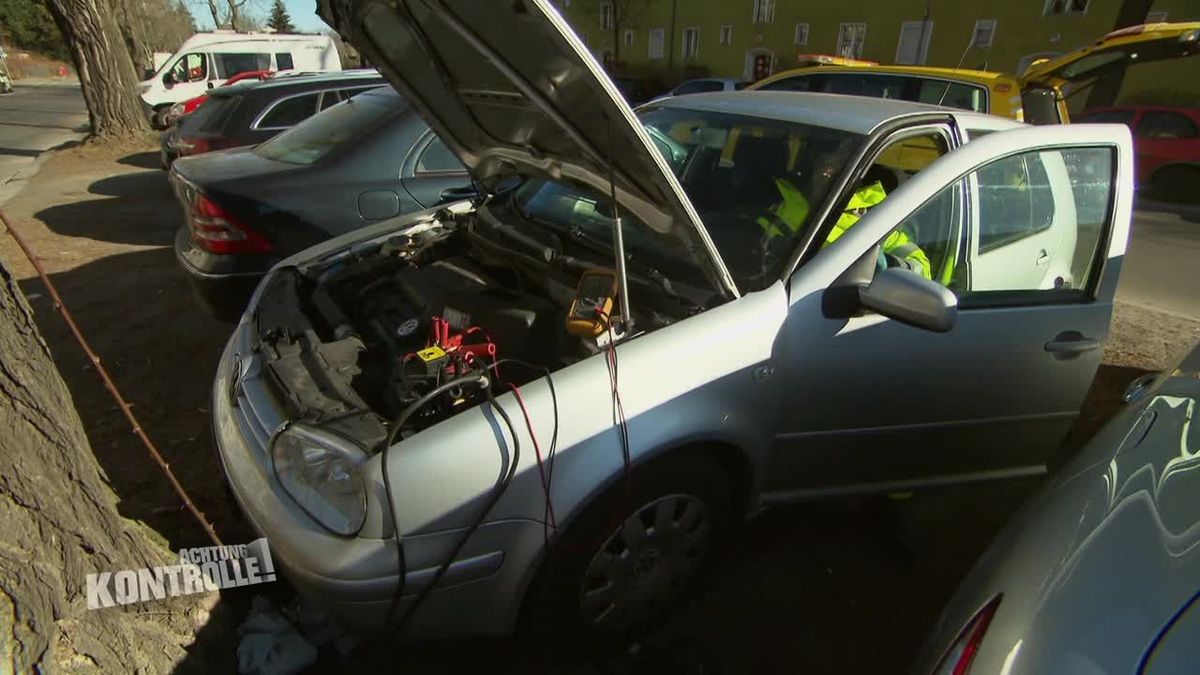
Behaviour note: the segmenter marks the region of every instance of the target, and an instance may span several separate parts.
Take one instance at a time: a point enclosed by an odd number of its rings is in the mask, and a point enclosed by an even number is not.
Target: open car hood
[[[736,297],[737,289],[688,198],[612,81],[547,0],[319,0],[318,13],[368,58],[411,103],[482,184],[490,189],[507,177],[522,175],[576,181],[607,195],[613,182],[621,206],[654,230],[674,234],[700,264],[706,266],[719,290]]]
[[[1135,26],[1111,32],[1095,43],[1053,59],[1032,63],[1021,77],[1021,86],[1086,82],[1128,65],[1191,56],[1200,53],[1200,22],[1183,23],[1160,23]]]

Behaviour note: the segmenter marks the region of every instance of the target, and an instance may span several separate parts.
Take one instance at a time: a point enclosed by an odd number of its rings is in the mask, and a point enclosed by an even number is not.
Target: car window
[[[898,99],[904,98],[904,90],[909,81],[907,77],[854,73],[827,74],[826,92],[831,93],[879,98]]]
[[[254,151],[264,158],[295,164],[314,164],[341,146],[372,131],[385,122],[396,109],[398,101],[395,97],[367,94],[331,108],[257,146]]]
[[[1108,111],[1099,111],[1084,114],[1075,119],[1076,122],[1095,123],[1116,123],[1125,124],[1131,127],[1135,116],[1135,112],[1131,110],[1112,110]]]
[[[339,90],[339,93],[343,99],[348,99],[362,93],[379,87],[379,83],[374,83],[370,85],[359,87],[348,88]]]
[[[813,87],[816,78],[810,76],[796,76],[769,83],[761,88],[763,90],[786,91],[816,91]]]
[[[276,66],[278,71],[290,70],[294,68],[294,63],[292,54],[288,52],[275,53]]]
[[[1167,111],[1146,111],[1142,116],[1137,129],[1137,135],[1142,138],[1161,139],[1173,139],[1196,138],[1198,134],[1197,125],[1188,117],[1179,113]]]
[[[987,112],[987,104],[986,91],[983,87],[963,83],[934,80],[920,79],[917,99],[919,102],[981,112]]]
[[[712,80],[697,80],[695,81],[687,82],[677,87],[674,91],[675,95],[720,91],[724,89],[724,83]]]
[[[319,105],[319,110],[324,110],[340,102],[342,99],[337,91],[333,90],[321,92],[321,99]]]
[[[996,160],[945,188],[899,226],[916,234],[916,243],[927,251],[935,269],[934,278],[957,294],[963,307],[1050,301],[1085,301],[1092,279],[1099,273],[1098,252],[1112,210],[1114,150],[1095,147],[1049,151],[1032,151]],[[928,226],[949,218],[962,218],[969,226],[943,240],[926,235]]]
[[[418,159],[416,168],[418,173],[466,172],[465,167],[458,158],[454,155],[440,138],[435,136],[422,151]]]
[[[184,116],[179,123],[181,133],[187,134],[199,131],[212,132],[221,130],[242,100],[240,96],[216,96],[210,95],[192,114]]]
[[[214,57],[218,79],[227,79],[240,73],[253,71],[270,69],[270,55],[265,53],[216,53]]]
[[[204,53],[190,53],[180,58],[172,68],[170,72],[172,80],[177,83],[200,81],[207,79],[207,61]]]
[[[313,115],[316,111],[320,92],[312,92],[282,99],[274,103],[255,125],[255,129],[281,129],[291,127]]]

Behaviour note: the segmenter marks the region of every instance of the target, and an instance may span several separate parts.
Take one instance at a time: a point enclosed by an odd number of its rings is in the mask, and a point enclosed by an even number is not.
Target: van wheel
[[[728,476],[717,464],[697,455],[666,456],[634,471],[627,480],[619,480],[586,508],[554,545],[526,596],[522,627],[542,637],[548,629],[572,644],[608,645],[621,641],[661,620],[693,585],[727,531],[730,522],[731,504]]]
[[[1161,169],[1154,174],[1151,182],[1152,194],[1155,199],[1176,203],[1200,203],[1200,167],[1186,166],[1169,166]]]

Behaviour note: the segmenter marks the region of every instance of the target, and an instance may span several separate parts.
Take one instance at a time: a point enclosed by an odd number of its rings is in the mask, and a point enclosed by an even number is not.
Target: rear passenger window
[[[270,55],[263,53],[219,53],[214,55],[216,65],[217,77],[221,79],[228,79],[240,73],[261,70],[266,70],[270,68]]]
[[[287,52],[275,53],[276,66],[278,71],[290,70],[294,68],[294,64],[292,54]]]
[[[827,74],[827,83],[825,91],[829,93],[851,95],[877,98],[902,99],[905,86],[909,83],[909,78],[894,76],[873,75],[852,73]]]
[[[921,80],[917,101],[919,102],[981,112],[987,112],[986,91],[981,87],[960,83],[932,80]]]
[[[323,92],[319,106],[319,110],[324,110],[342,101],[339,97],[338,92],[332,90]]]
[[[813,91],[814,78],[807,76],[798,76],[773,82],[763,87],[762,90],[783,91]]]
[[[465,167],[440,139],[435,136],[422,152],[417,163],[417,173],[423,173],[465,172]]]
[[[313,92],[283,99],[275,103],[259,120],[255,126],[256,129],[282,129],[291,127],[313,115],[316,111],[320,92]]]

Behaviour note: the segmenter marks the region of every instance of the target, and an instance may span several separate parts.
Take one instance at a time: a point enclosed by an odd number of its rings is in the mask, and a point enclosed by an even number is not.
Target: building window
[[[682,52],[682,57],[686,59],[693,59],[698,57],[700,30],[696,27],[686,27],[683,29]]]
[[[1163,11],[1157,12],[1149,12],[1147,15],[1144,23],[1148,24],[1155,23],[1162,23],[1167,21],[1168,12]]]
[[[1059,15],[1082,14],[1086,12],[1091,0],[1048,0],[1046,7],[1045,14],[1050,15]]]
[[[648,58],[654,60],[661,60],[664,55],[664,44],[665,32],[663,28],[654,28],[649,30],[648,37]]]
[[[976,48],[986,49],[992,46],[996,29],[996,20],[992,19],[979,19],[975,23],[971,45]]]
[[[794,44],[800,46],[807,45],[809,32],[809,23],[796,23],[794,31]]]
[[[867,27],[867,23],[842,23],[839,28],[837,47],[837,55],[852,58],[861,58]]]
[[[933,22],[928,20],[921,21],[908,21],[902,23],[895,61],[898,64],[916,65],[925,63],[933,28]]]
[[[733,30],[733,25],[723,25],[720,27],[719,38],[720,45],[728,45],[732,44]]]
[[[775,0],[754,0],[753,5],[753,9],[752,22],[758,24],[769,23],[773,20],[775,4]]]
[[[623,33],[623,42],[625,47],[629,47],[633,46],[635,38],[635,32],[630,29],[626,29]]]
[[[613,27],[614,14],[613,16],[613,5],[609,2],[601,4],[601,28],[605,30],[611,30]]]

